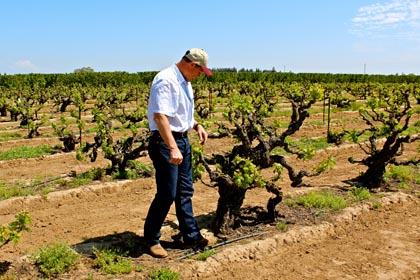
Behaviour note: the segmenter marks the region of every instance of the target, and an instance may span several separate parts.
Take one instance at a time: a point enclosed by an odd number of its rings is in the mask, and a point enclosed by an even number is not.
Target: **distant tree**
[[[94,69],[91,67],[81,67],[83,68],[76,69],[75,68],[74,73],[87,72],[94,72]]]

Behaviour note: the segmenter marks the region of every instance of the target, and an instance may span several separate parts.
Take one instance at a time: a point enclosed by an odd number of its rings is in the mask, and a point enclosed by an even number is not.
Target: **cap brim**
[[[202,70],[207,76],[211,76],[212,74],[212,73],[207,67],[201,66]]]

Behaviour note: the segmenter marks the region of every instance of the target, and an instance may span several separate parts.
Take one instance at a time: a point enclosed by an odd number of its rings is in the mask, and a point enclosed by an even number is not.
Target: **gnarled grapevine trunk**
[[[230,230],[235,228],[239,226],[240,216],[240,209],[243,203],[247,189],[241,188],[231,184],[222,184],[224,183],[218,185],[219,191],[219,196],[215,219],[214,222],[214,233],[226,233]]]

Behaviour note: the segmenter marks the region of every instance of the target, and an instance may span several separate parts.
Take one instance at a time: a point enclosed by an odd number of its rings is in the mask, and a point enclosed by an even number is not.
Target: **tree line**
[[[313,73],[302,73],[282,72],[236,71],[236,69],[215,69],[212,76],[208,77],[202,77],[201,80],[205,80],[209,82],[237,82],[241,81],[258,82],[284,82],[288,83],[293,82],[341,83],[420,83],[420,76],[411,74],[409,75],[389,75],[347,74]],[[45,88],[63,85],[68,85],[79,84],[83,86],[119,86],[127,84],[131,85],[141,83],[150,84],[153,78],[157,72],[155,71],[133,73],[123,72],[82,72],[62,74],[30,74],[0,75],[0,88]]]

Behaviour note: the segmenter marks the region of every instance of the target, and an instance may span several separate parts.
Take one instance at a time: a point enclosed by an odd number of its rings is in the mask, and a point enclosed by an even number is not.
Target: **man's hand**
[[[183,157],[178,147],[171,149],[170,150],[170,158],[171,156],[169,163],[173,164],[177,164],[178,165],[182,163],[183,159]]]
[[[200,141],[200,142],[203,146],[206,142],[208,138],[208,135],[204,128],[201,124],[197,124],[196,126],[196,130],[198,134]]]

